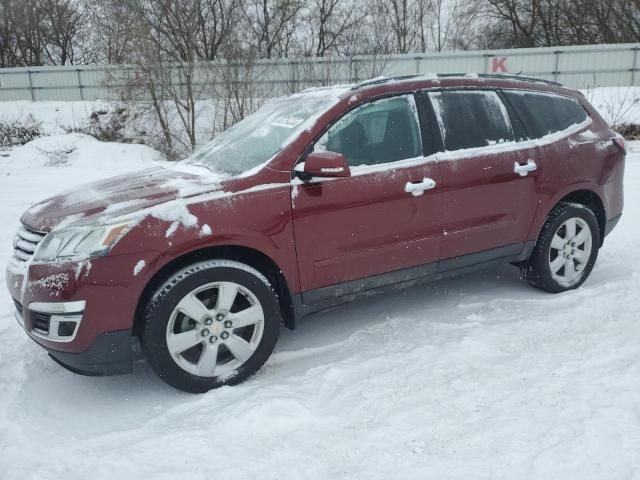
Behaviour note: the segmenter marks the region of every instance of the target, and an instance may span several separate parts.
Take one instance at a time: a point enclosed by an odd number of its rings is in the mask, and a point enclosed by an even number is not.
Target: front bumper
[[[132,370],[131,334],[138,301],[147,279],[144,275],[134,276],[132,272],[141,255],[120,255],[92,259],[88,261],[45,264],[31,263],[8,266],[6,273],[6,281],[9,292],[15,303],[18,321],[30,338],[44,348],[54,360],[74,372],[89,375],[108,375],[126,373]]]
[[[96,376],[117,375],[132,372],[132,366],[131,329],[98,334],[92,344],[86,350],[78,352],[65,352],[44,345],[42,341],[66,343],[73,341],[80,325],[82,318],[82,312],[78,312],[79,306],[85,302],[33,303],[28,307],[33,314],[35,306],[38,313],[47,311],[51,313],[48,328],[32,328],[31,332],[27,331],[24,325],[23,308],[16,302],[15,318],[35,342],[45,349],[53,360],[71,372],[84,375]],[[67,336],[60,336],[58,332],[69,326],[73,323],[73,328]]]
[[[65,368],[76,374],[95,376],[117,375],[131,373],[132,367],[131,330],[122,330],[124,331],[108,332],[98,335],[90,348],[85,351],[77,353],[61,352],[45,347],[52,359]]]

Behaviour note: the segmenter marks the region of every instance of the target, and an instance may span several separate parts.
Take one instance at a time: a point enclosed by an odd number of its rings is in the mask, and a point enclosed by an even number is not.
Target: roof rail
[[[529,76],[525,76],[518,74],[493,73],[491,74],[479,74],[478,77],[483,78],[492,78],[512,80],[518,80],[531,82],[542,83],[550,85],[559,86],[563,86],[561,83],[554,81]]]
[[[416,79],[421,77],[428,78],[469,78],[472,74],[466,73],[448,73],[426,74],[414,74],[391,77],[379,77],[363,81],[352,86],[352,90],[364,87],[386,83],[392,81],[398,81]],[[476,78],[490,78],[512,80],[516,80],[546,84],[556,86],[563,86],[562,84],[554,81],[533,77],[516,74],[491,73],[489,74],[473,74]]]
[[[422,74],[410,74],[408,75],[404,75],[392,77],[386,77],[382,76],[360,82],[354,85],[351,90],[354,90],[363,87],[381,84],[386,83],[392,81],[397,81],[406,80],[422,76]]]

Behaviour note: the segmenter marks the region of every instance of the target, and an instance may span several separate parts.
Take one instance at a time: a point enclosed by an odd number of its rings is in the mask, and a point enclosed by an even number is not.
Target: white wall
[[[380,57],[361,56],[351,60],[322,58],[283,59],[258,61],[254,73],[258,86],[269,95],[281,95],[313,85],[332,83],[346,83],[365,79],[374,74],[392,76],[431,72],[436,73],[517,73],[556,81],[578,89],[600,86],[621,86],[640,85],[640,44],[617,44],[547,48],[448,52],[425,54],[409,54]],[[136,78],[136,68],[131,66],[42,67],[0,69],[0,101],[15,100],[89,100],[118,98],[119,87]],[[212,81],[210,64],[202,64],[202,69],[196,73],[197,82],[208,87]]]

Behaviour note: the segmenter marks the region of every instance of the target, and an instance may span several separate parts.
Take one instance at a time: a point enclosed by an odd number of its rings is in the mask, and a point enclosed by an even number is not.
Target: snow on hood
[[[214,174],[205,169],[184,169],[179,166],[174,168],[157,167],[114,177],[88,184],[80,188],[64,192],[34,205],[23,214],[21,221],[30,228],[41,231],[50,231],[57,227],[66,226],[76,223],[103,222],[177,199],[220,190],[222,177]]]

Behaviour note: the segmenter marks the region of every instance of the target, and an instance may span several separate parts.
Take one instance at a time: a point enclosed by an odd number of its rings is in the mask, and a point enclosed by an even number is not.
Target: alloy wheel
[[[573,217],[563,222],[553,235],[549,252],[549,267],[553,278],[561,285],[565,287],[570,287],[576,284],[581,280],[590,258],[593,246],[592,232],[586,221],[577,217]]]
[[[258,347],[264,331],[264,311],[257,298],[248,288],[233,282],[216,282],[201,286],[184,296],[172,311],[167,327],[166,336],[166,344],[173,360],[184,370],[192,374],[204,377],[216,377],[230,375],[248,361]]]

